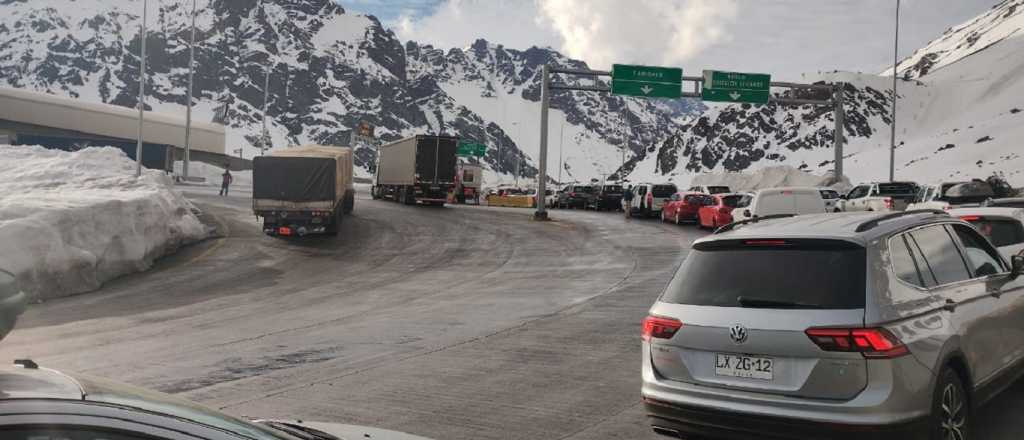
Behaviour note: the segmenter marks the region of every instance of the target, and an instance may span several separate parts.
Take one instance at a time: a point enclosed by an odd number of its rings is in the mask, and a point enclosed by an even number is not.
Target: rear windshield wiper
[[[824,307],[819,304],[813,304],[789,301],[739,296],[736,300],[741,307],[758,308],[779,308],[802,309],[819,309]]]

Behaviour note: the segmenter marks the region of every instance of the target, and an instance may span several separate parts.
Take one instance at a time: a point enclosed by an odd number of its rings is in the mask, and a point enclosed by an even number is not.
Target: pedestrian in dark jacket
[[[220,192],[220,196],[227,196],[228,194],[230,184],[233,182],[233,177],[228,169],[226,169],[222,175],[222,184]]]
[[[622,205],[625,214],[626,219],[631,217],[631,209],[632,211],[631,203],[634,197],[633,188],[632,184],[623,192]]]

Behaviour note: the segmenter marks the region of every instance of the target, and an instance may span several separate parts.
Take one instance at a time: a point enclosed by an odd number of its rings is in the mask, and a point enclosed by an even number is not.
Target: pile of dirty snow
[[[750,172],[729,172],[700,174],[693,177],[690,185],[722,185],[729,186],[732,191],[750,191],[767,188],[792,186],[813,187],[832,187],[843,193],[851,187],[849,181],[845,176],[842,182],[834,182],[831,172],[823,176],[808,173],[787,165],[780,165],[760,168]]]
[[[75,152],[52,150],[37,146],[0,145],[0,267],[15,274],[21,286],[32,298],[41,299],[73,294],[96,289],[104,282],[120,275],[147,269],[155,259],[173,251],[180,246],[204,238],[206,229],[191,210],[191,204],[174,190],[172,180],[161,171],[145,170],[140,178],[135,178],[135,164],[119,149],[107,147],[85,149]]]

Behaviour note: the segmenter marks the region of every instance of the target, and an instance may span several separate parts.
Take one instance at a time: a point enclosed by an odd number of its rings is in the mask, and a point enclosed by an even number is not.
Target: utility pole
[[[146,24],[148,1],[143,0],[143,12],[141,26],[140,68],[139,91],[138,105],[139,115],[136,156],[136,177],[141,176],[143,145],[143,129],[145,101],[146,65]]]
[[[547,175],[546,171],[548,135],[548,113],[550,102],[550,91],[549,87],[550,71],[550,67],[545,63],[542,72],[541,110],[539,156],[538,160],[539,164],[539,170],[537,178],[537,196],[536,211],[534,216],[535,220],[548,220],[548,216],[544,200],[546,192],[546,181]]]
[[[262,111],[262,131],[260,151],[261,149],[261,155],[263,155],[267,147],[269,136],[267,129],[267,111],[269,92],[269,80],[270,70],[269,65],[265,70],[264,99]]]
[[[889,179],[890,183],[894,181],[894,168],[896,141],[895,139],[896,133],[896,115],[897,83],[898,46],[899,24],[899,16],[900,0],[896,0],[896,7],[893,66],[892,72],[893,76],[892,96],[891,117],[891,145],[890,152]]]
[[[845,113],[843,105],[844,101],[844,88],[845,84],[840,82],[834,86],[833,95],[833,106],[835,127],[834,128],[834,176],[836,183],[841,182],[843,175],[843,148],[845,140]]]
[[[560,135],[559,155],[558,178],[558,185],[562,185],[562,176],[561,176],[563,165],[563,157],[562,153],[564,141],[564,118],[561,124]]]
[[[196,27],[196,20],[197,0],[193,0],[190,43],[189,48],[189,56],[188,93],[188,100],[186,114],[185,145],[184,149],[183,172],[183,178],[187,181],[189,176],[191,119],[193,103],[193,87],[194,65],[194,51]]]

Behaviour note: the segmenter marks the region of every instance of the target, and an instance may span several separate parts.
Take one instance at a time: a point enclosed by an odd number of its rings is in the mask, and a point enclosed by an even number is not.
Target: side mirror
[[[744,216],[748,218],[750,218],[752,217],[751,213],[749,209],[745,209],[743,212]]]
[[[1011,279],[1015,279],[1021,275],[1024,271],[1024,254],[1019,254],[1011,256],[1011,271],[1010,275]]]

